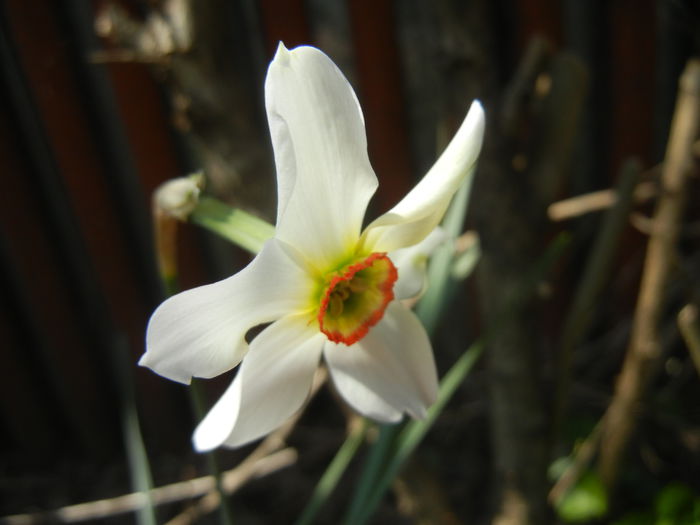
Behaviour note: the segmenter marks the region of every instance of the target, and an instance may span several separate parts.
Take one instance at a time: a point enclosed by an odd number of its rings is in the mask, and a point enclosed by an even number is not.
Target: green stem
[[[195,209],[190,216],[190,221],[232,242],[254,254],[259,253],[265,241],[273,237],[275,232],[274,226],[263,220],[249,213],[237,208],[233,208],[216,199],[209,197],[201,197]]]
[[[154,221],[157,234],[162,237],[158,245],[160,259],[169,261],[167,273],[163,264],[159,265],[160,278],[167,297],[173,295],[179,291],[178,280],[176,248],[177,230],[176,223],[170,223],[162,220],[164,214],[159,214],[159,210],[154,210]],[[228,499],[223,488],[221,470],[215,452],[207,452],[206,457],[207,469],[214,478],[220,502],[218,506],[220,521],[223,525],[232,525],[233,521]],[[197,422],[204,417],[205,412],[204,405],[204,397],[197,380],[193,380],[188,392],[193,413]],[[211,203],[205,205],[205,209],[216,207],[220,202],[209,199],[201,199]],[[206,210],[202,216],[207,217]]]

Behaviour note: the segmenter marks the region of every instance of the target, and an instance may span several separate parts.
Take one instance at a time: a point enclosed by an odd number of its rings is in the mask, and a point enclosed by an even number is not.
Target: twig
[[[49,512],[8,516],[0,519],[0,523],[11,525],[26,525],[51,522],[71,523],[103,518],[135,511],[143,507],[150,497],[154,505],[162,505],[200,496],[207,493],[219,495],[214,491],[216,484],[214,476],[209,475],[167,485],[152,489],[147,493],[139,492],[127,494],[121,496],[68,506]],[[295,462],[297,457],[295,450],[287,448],[257,459],[246,467],[244,473],[239,466],[223,473],[224,485],[229,494],[241,487],[246,481],[253,477],[260,477],[271,473]]]
[[[286,448],[269,454],[240,465],[236,468],[226,472],[222,477],[222,484],[223,492],[227,495],[233,494],[251,479],[258,478],[279,470],[295,463],[297,459],[297,452],[291,448]],[[198,495],[205,494],[201,499],[185,511],[166,523],[166,525],[188,525],[204,515],[214,511],[218,508],[221,502],[221,497],[219,492],[214,489],[213,483],[206,492],[202,491]]]
[[[698,373],[700,376],[700,325],[697,305],[692,304],[688,304],[679,312],[677,321],[681,332],[693,362]]]
[[[555,202],[548,207],[547,213],[550,220],[557,222],[575,218],[588,213],[599,211],[610,208],[616,204],[619,198],[618,192],[612,189],[607,189],[588,193]],[[640,182],[634,189],[634,202],[640,204],[646,202],[657,195],[656,183],[650,182]]]
[[[598,466],[601,477],[608,489],[612,490],[617,480],[624,451],[635,429],[637,408],[646,391],[662,352],[659,330],[664,304],[665,290],[671,270],[684,206],[684,188],[688,173],[693,164],[693,144],[697,139],[700,126],[700,61],[690,60],[680,80],[678,99],[662,175],[661,192],[654,218],[654,224],[648,244],[643,276],[629,345],[612,401],[604,416],[601,443],[601,451]]]

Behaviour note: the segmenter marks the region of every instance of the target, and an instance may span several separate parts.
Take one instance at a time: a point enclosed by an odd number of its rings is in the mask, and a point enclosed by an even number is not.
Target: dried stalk
[[[661,193],[654,217],[654,223],[648,245],[643,275],[629,345],[621,373],[618,379],[613,399],[604,416],[601,440],[601,451],[598,467],[602,479],[610,491],[616,485],[624,452],[636,426],[638,409],[662,354],[661,338],[659,329],[664,308],[664,297],[673,262],[684,206],[684,192],[687,176],[693,164],[693,143],[697,140],[700,127],[700,61],[690,60],[680,80],[678,98],[662,175]]]
[[[548,500],[552,506],[556,506],[559,501],[567,494],[570,489],[574,487],[589,466],[592,462],[598,447],[602,428],[600,422],[587,438],[577,449],[571,464],[558,479],[549,492]]]
[[[679,312],[677,320],[679,328],[685,342],[694,365],[699,375],[700,375],[700,320],[697,306],[693,304],[688,304]]]
[[[613,189],[607,189],[588,193],[565,199],[555,202],[548,207],[547,213],[550,220],[557,222],[572,219],[590,213],[607,209],[613,207],[618,201],[620,194]],[[656,184],[652,182],[640,182],[634,189],[634,193],[633,197],[636,204],[641,204],[646,202],[657,196]]]
[[[206,494],[205,498],[219,494],[215,491],[216,481],[214,476],[208,475],[202,477],[170,484],[152,489],[148,494],[141,492],[127,494],[116,497],[67,506],[51,512],[17,515],[3,517],[0,522],[10,525],[30,525],[42,523],[72,523],[105,518],[136,511],[144,506],[149,496],[155,506],[197,497]],[[286,448],[257,459],[242,469],[242,465],[223,473],[224,486],[229,494],[240,488],[249,479],[266,475],[294,463],[298,455],[292,448]]]
[[[291,448],[287,448],[270,453],[262,457],[256,458],[249,457],[235,469],[227,472],[222,476],[222,487],[225,494],[230,495],[241,488],[249,480],[261,477],[279,470],[295,463],[297,459],[297,452]],[[194,522],[203,516],[216,510],[221,503],[220,493],[211,487],[207,492],[202,491],[199,495],[204,494],[199,501],[171,520],[165,525],[187,525]]]

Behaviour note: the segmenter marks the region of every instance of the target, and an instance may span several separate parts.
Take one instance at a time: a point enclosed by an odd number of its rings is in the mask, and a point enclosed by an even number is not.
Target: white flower
[[[163,302],[150,319],[147,335],[147,350],[139,363],[168,378],[188,384],[193,376],[208,378],[221,374],[243,361],[232,384],[196,429],[193,440],[197,450],[243,445],[277,428],[301,407],[309,392],[314,372],[323,356],[337,390],[357,412],[381,422],[397,422],[404,412],[420,419],[437,394],[437,376],[430,343],[417,317],[397,300],[421,291],[424,275],[411,264],[416,260],[406,248],[424,252],[436,237],[428,235],[436,228],[458,187],[476,163],[483,137],[484,117],[480,103],[475,102],[455,137],[427,175],[392,209],[361,230],[366,208],[378,182],[368,160],[363,115],[351,86],[330,59],[316,48],[299,47],[289,52],[281,43],[266,75],[265,98],[278,178],[278,206],[275,235],[247,267],[225,280],[180,293]],[[254,326],[270,323],[248,346],[245,335]]]

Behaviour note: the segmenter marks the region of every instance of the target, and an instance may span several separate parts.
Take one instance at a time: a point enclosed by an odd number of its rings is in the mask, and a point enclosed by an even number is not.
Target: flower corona
[[[393,287],[399,275],[393,263],[385,253],[373,253],[364,259],[347,266],[332,275],[323,293],[317,317],[320,329],[332,342],[352,345],[364,337],[372,326],[376,325],[383,317],[386,307],[394,298]]]

